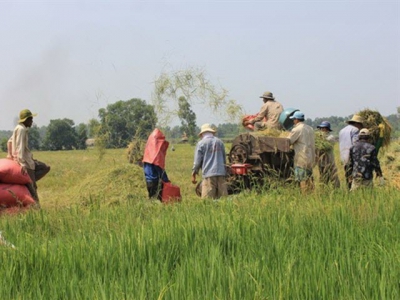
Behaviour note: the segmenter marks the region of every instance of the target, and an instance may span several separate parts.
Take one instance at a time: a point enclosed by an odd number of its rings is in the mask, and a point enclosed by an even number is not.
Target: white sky
[[[153,1],[0,1],[0,130],[12,130],[20,109],[28,108],[39,114],[34,120],[38,126],[47,125],[51,119],[70,118],[77,124],[98,116],[98,110],[116,101],[140,98],[150,102],[155,79],[164,71],[198,67],[204,69],[213,83],[227,89],[231,98],[245,107],[245,112],[257,113],[263,101],[258,97],[266,90],[270,90],[285,108],[292,107],[301,109],[307,117],[347,116],[366,108],[379,110],[384,116],[394,113],[400,104],[400,1]],[[195,106],[199,126],[204,122],[218,123],[227,121],[211,114],[205,107]]]

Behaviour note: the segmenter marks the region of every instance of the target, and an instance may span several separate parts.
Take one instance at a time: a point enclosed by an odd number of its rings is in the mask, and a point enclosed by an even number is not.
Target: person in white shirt
[[[33,122],[33,117],[37,115],[32,113],[29,109],[25,109],[20,112],[18,124],[15,128],[12,135],[10,143],[12,151],[11,152],[12,159],[18,163],[21,167],[21,172],[30,176],[32,183],[28,184],[27,186],[34,199],[39,206],[39,198],[37,192],[37,186],[36,182],[42,178],[50,171],[50,167],[44,163],[33,159],[33,156],[28,146],[28,129],[32,126]]]

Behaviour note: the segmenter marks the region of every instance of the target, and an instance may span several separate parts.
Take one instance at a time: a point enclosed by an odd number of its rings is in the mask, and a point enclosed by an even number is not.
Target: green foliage
[[[186,100],[186,98],[182,96],[183,97],[179,97],[178,102],[179,107],[178,116],[180,118],[182,127],[181,126],[181,131],[186,133],[188,138],[189,138],[189,141],[196,137],[196,114],[192,111],[190,103]]]
[[[260,193],[246,192],[215,201],[196,198],[190,179],[194,148],[189,145],[175,145],[176,151],[168,151],[166,166],[170,179],[181,187],[183,199],[181,204],[165,205],[147,200],[142,168],[127,163],[125,149],[110,149],[104,156],[102,163],[98,163],[97,152],[91,149],[83,151],[36,152],[34,157],[52,166],[50,173],[38,182],[42,208],[16,216],[1,215],[0,227],[6,240],[15,245],[16,249],[1,245],[2,261],[0,268],[0,299],[399,299],[399,266],[400,192],[392,187],[376,187],[371,191],[356,191],[350,194],[344,189],[317,188],[312,194],[299,196],[299,191],[295,187],[270,189]]]
[[[231,120],[239,120],[243,113],[242,107],[234,100],[229,98],[229,94],[227,90],[221,87],[216,87],[211,81],[205,71],[199,68],[190,67],[186,69],[169,72],[164,72],[155,80],[154,85],[155,85],[152,100],[160,122],[162,126],[166,126],[179,113],[179,98],[183,96],[189,104],[197,104],[210,112],[218,114],[219,117]]]
[[[77,137],[78,139],[77,133],[74,127],[74,121],[65,118],[63,119],[50,120],[50,123],[47,129],[43,148],[47,150],[71,150],[77,147]]]
[[[87,133],[88,129],[87,125],[83,123],[80,123],[76,128],[77,136],[76,145],[76,149],[81,149],[79,150],[85,149],[87,148],[86,144],[86,140],[88,139]]]
[[[0,141],[0,148],[3,152],[7,152],[7,146],[8,138],[2,138]]]
[[[29,136],[28,142],[28,146],[30,150],[37,150],[41,149],[41,140],[39,128],[35,125],[33,125],[29,130],[28,132]]]
[[[100,109],[99,113],[101,128],[100,126],[99,134],[104,138],[106,133],[108,139],[106,145],[107,148],[121,148],[126,147],[136,134],[137,131],[141,132],[146,137],[156,127],[157,119],[153,106],[146,104],[145,100],[137,99],[132,99],[127,101],[117,101],[116,103],[108,105],[106,109]],[[96,138],[96,144],[97,142],[97,136]]]
[[[101,125],[99,121],[95,119],[90,119],[87,126],[88,133],[88,137],[93,138],[94,138],[98,135]]]

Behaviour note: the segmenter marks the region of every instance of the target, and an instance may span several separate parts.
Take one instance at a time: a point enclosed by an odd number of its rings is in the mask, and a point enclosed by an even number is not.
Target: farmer
[[[321,181],[326,184],[330,183],[336,188],[340,188],[340,183],[337,172],[337,168],[335,162],[333,147],[335,140],[334,136],[330,134],[331,130],[331,126],[328,121],[324,121],[316,127],[322,133],[322,137],[326,142],[330,144],[331,147],[327,147],[330,148],[325,150],[321,149],[317,149],[316,152]]]
[[[18,124],[15,128],[12,135],[11,139],[9,140],[9,144],[12,150],[11,153],[12,159],[16,161],[21,167],[21,172],[24,174],[28,174],[32,181],[32,183],[26,184],[33,198],[39,207],[39,199],[37,191],[37,186],[36,182],[42,178],[50,171],[50,167],[44,163],[37,160],[33,159],[33,155],[28,147],[28,129],[32,126],[33,122],[33,117],[37,115],[32,113],[29,109],[25,109],[20,111]]]
[[[283,106],[277,101],[276,102],[272,92],[267,91],[259,98],[262,98],[264,103],[261,108],[260,111],[255,118],[249,120],[243,125],[254,125],[255,130],[260,130],[268,128],[275,129],[282,129],[281,125],[279,122],[279,117],[283,110]]]
[[[355,143],[358,139],[359,132],[363,127],[364,119],[360,116],[356,114],[352,118],[352,119],[347,121],[348,125],[342,129],[339,133],[339,142],[340,154],[341,160],[344,166],[345,174],[346,184],[349,190],[351,187],[352,182],[351,172],[349,169],[349,153],[350,149]]]
[[[369,130],[364,128],[360,130],[359,135],[359,139],[355,142],[354,146],[350,149],[349,156],[349,169],[353,178],[351,188],[351,192],[361,187],[373,187],[373,171],[377,172],[376,173],[377,177],[379,177],[382,184],[384,181],[379,161],[377,157],[376,148],[370,142],[371,136]]]
[[[165,136],[160,130],[156,128],[150,135],[147,141],[144,152],[143,161],[142,159],[146,183],[149,199],[155,198],[161,201],[162,189],[162,182],[169,182],[167,174],[165,170],[165,160],[169,143],[165,140]]]
[[[304,123],[305,118],[304,113],[297,111],[289,118],[293,120],[294,126],[290,133],[289,137],[290,143],[293,147],[295,152],[294,161],[294,173],[296,182],[298,182],[303,193],[306,193],[314,188],[312,170],[315,163],[315,137],[313,128],[309,126]]]
[[[201,197],[204,198],[211,198],[216,199],[227,195],[226,170],[225,166],[226,164],[226,160],[225,147],[222,141],[215,136],[216,131],[208,124],[202,124],[199,135],[201,139],[196,146],[194,157],[194,162],[192,170],[192,183],[197,184],[196,175],[198,175],[200,169],[202,170]]]

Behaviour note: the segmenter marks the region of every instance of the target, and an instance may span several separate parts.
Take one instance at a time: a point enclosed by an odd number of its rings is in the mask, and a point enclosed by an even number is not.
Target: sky
[[[384,116],[396,113],[400,100],[400,1],[284,1],[190,1],[0,1],[0,130],[12,130],[18,118],[19,111],[26,108],[38,114],[33,121],[39,126],[47,126],[50,120],[68,118],[79,124],[98,117],[98,110],[118,101],[139,98],[151,104],[156,80],[160,75],[190,68],[202,69],[214,86],[226,89],[230,98],[239,103],[247,114],[257,114],[262,104],[260,97],[266,90],[271,91],[284,108],[297,108],[305,113],[306,118],[337,116],[346,117],[366,108],[377,110]],[[200,103],[192,103],[197,117],[197,124],[235,122],[239,120],[227,120]],[[180,124],[178,118],[170,124]]]

